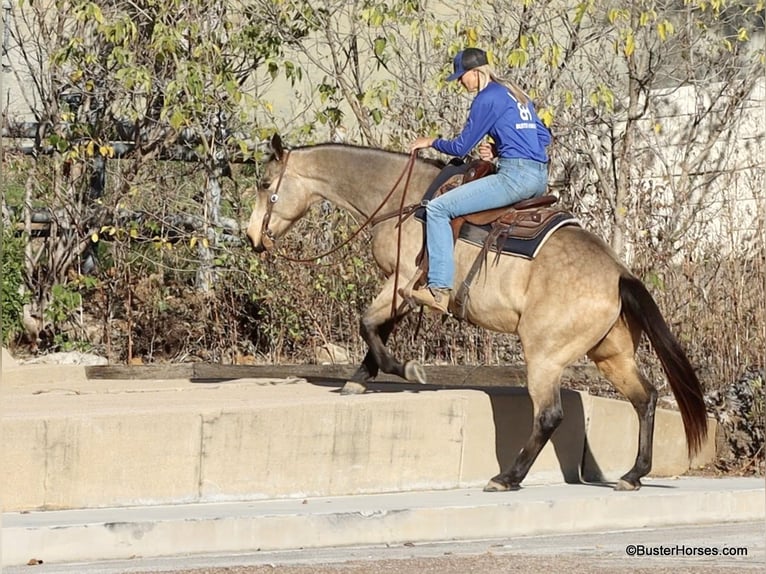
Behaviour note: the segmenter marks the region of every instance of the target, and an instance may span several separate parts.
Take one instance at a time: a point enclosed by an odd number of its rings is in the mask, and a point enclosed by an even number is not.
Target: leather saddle
[[[461,319],[465,318],[471,283],[487,260],[488,252],[495,251],[495,263],[502,252],[531,259],[551,234],[563,225],[580,225],[569,212],[552,207],[559,199],[555,196],[547,194],[542,196],[526,199],[504,207],[473,213],[453,219],[451,223],[454,242],[460,238],[481,246],[481,250],[464,280],[458,287],[454,303],[455,317]],[[470,163],[464,173],[453,176],[432,192],[434,198],[465,183],[495,173],[495,165],[485,160],[477,160]],[[428,257],[424,247],[418,258],[418,271],[410,281],[409,288],[417,288],[425,283],[428,266]]]
[[[509,235],[521,238],[530,238],[536,236],[539,229],[547,224],[550,219],[556,214],[557,210],[540,208],[548,208],[558,201],[558,197],[547,194],[542,196],[523,200],[510,205],[494,209],[477,212],[456,218],[451,221],[454,241],[459,237],[462,226],[466,223],[478,226],[485,226],[495,224],[507,226]],[[433,196],[436,197],[450,191],[458,186],[495,173],[496,169],[494,163],[484,160],[475,160],[469,163],[465,172],[462,176],[455,176],[440,186]]]

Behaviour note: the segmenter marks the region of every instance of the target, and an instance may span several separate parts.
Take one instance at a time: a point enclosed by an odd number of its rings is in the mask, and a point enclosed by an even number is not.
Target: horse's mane
[[[386,154],[400,156],[408,156],[409,154],[401,152],[368,146],[364,146],[352,144],[329,142],[298,146],[292,148],[293,150],[327,148],[344,148],[352,150],[361,154],[371,153],[378,154]],[[442,169],[447,163],[439,159],[425,158],[418,158],[420,162],[426,163]]]

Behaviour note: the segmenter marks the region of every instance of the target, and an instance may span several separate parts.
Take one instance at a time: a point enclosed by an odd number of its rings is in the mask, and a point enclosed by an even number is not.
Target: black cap
[[[446,80],[452,81],[460,78],[463,74],[472,69],[488,64],[486,52],[477,48],[467,48],[456,55],[453,61],[453,72]]]

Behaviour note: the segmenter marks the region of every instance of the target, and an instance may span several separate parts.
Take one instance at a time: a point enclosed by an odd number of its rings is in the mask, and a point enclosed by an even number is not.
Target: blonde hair
[[[487,64],[474,68],[479,74],[479,86],[478,91],[483,90],[489,83],[491,80],[506,87],[511,93],[516,100],[523,104],[529,103],[530,99],[528,95],[515,83],[507,79],[502,78],[496,75],[490,65]]]

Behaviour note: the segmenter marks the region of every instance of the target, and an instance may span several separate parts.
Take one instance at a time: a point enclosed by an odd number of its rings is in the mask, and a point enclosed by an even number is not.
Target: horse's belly
[[[490,254],[479,270],[468,283],[471,268],[479,253],[478,249],[471,247],[463,247],[459,244],[456,249],[455,287],[454,294],[458,308],[462,297],[465,301],[465,318],[472,323],[494,331],[509,333],[516,332],[522,311],[529,277],[529,262],[523,259],[506,255],[495,261],[494,254]]]

